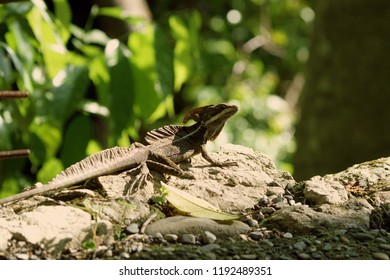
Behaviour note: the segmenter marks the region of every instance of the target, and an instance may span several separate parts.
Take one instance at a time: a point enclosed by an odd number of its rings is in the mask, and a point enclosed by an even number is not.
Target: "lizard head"
[[[216,105],[210,105],[202,107],[195,108],[189,111],[185,116],[182,123],[186,123],[191,119],[196,122],[200,122],[207,127],[207,140],[213,140],[217,138],[223,127],[226,121],[238,111],[238,107],[234,105],[220,104]]]

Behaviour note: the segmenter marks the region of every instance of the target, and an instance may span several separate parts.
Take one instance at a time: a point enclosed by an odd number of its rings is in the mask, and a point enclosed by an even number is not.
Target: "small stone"
[[[288,200],[288,204],[292,206],[296,204],[295,200],[291,199],[293,200]]]
[[[268,197],[267,196],[263,196],[263,197],[259,199],[258,205],[261,206],[265,206],[269,205],[270,201]]]
[[[267,214],[271,214],[275,212],[276,211],[275,208],[271,207],[263,207],[260,211],[262,212],[260,213]]]
[[[284,198],[286,198],[288,201],[293,200],[294,200],[293,196],[291,195],[285,195]]]
[[[325,251],[329,251],[333,249],[333,246],[329,243],[325,243],[327,244],[324,244],[323,250]]]
[[[310,255],[306,253],[299,253],[298,255],[298,259],[304,260],[308,260],[311,259]]]
[[[314,252],[310,255],[315,259],[321,259],[322,258],[322,254],[318,252]]]
[[[375,239],[372,235],[365,233],[355,233],[357,234],[353,234],[353,236],[356,240],[361,241],[371,241]]]
[[[206,232],[203,232],[202,236],[202,240],[204,244],[211,244],[215,243],[215,242],[217,239],[217,237],[212,233],[208,231],[204,231]]]
[[[385,243],[383,244],[387,243],[387,240],[386,239],[381,237],[377,237],[376,240],[377,241],[381,243]]]
[[[293,246],[294,248],[300,251],[302,251],[306,249],[307,245],[306,246],[305,242],[301,241],[299,241],[293,244]]]
[[[109,249],[105,252],[104,256],[105,254],[105,257],[110,258],[113,256],[113,251],[110,249]]]
[[[176,242],[178,239],[178,235],[174,234],[165,234],[164,237],[165,240],[169,242]]]
[[[254,219],[248,219],[247,224],[248,222],[248,225],[252,227],[256,227],[256,229],[259,225],[258,221]]]
[[[258,257],[257,256],[256,254],[244,254],[239,256],[241,257],[239,258],[246,260],[254,260]]]
[[[390,244],[379,244],[378,248],[379,247],[381,249],[385,250],[386,251],[390,251]]]
[[[17,259],[23,260],[27,260],[29,259],[29,255],[25,253],[18,253],[14,255],[18,258]]]
[[[254,231],[256,232],[251,232],[249,233],[249,237],[252,238],[252,239],[257,241],[263,238],[264,238],[264,234],[263,233],[259,231]]]
[[[184,244],[194,244],[196,243],[196,239],[195,235],[191,234],[184,234],[180,236],[179,241]]]
[[[208,244],[200,247],[200,250],[204,252],[210,252],[216,249],[220,249],[222,247],[218,244],[214,244],[216,243],[212,244]]]
[[[120,254],[120,258],[125,259],[129,259],[130,258],[130,254],[126,252],[121,252]]]
[[[340,236],[339,239],[340,241],[347,244],[351,242],[350,241],[346,236]]]
[[[130,224],[130,225],[126,227],[126,232],[130,234],[135,234],[139,232],[139,228],[138,224],[134,223]]]
[[[159,232],[155,233],[152,237],[160,241],[163,241],[164,239],[163,235]]]
[[[376,252],[372,254],[373,258],[377,260],[389,260],[389,256],[385,253],[381,252]]]
[[[270,247],[273,247],[274,245],[270,240],[266,239],[264,240],[260,240],[259,243],[262,244],[266,245]]]
[[[283,234],[283,237],[289,239],[293,238],[293,235],[289,232],[287,232]]]

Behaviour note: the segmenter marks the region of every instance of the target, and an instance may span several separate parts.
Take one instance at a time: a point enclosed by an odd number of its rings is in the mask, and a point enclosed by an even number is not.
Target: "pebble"
[[[381,252],[376,252],[372,254],[373,258],[377,260],[389,260],[389,256],[385,253]]]
[[[303,260],[307,260],[311,259],[310,255],[306,253],[299,253],[298,256],[299,259]]]
[[[164,237],[165,240],[169,242],[176,242],[178,239],[178,235],[174,234],[165,234]]]
[[[293,238],[293,235],[289,232],[287,232],[283,234],[283,237],[289,239]]]
[[[120,255],[121,258],[125,259],[129,259],[130,258],[130,254],[126,252],[121,252]]]
[[[340,238],[339,238],[341,242],[346,243],[346,244],[350,243],[350,240],[345,236],[340,236]]]
[[[139,228],[138,224],[134,223],[130,224],[130,225],[126,227],[126,232],[130,234],[135,234],[139,232]]]
[[[252,227],[256,227],[256,229],[259,225],[258,221],[254,219],[248,219],[247,224],[248,222],[248,225]]]
[[[249,260],[254,260],[258,257],[257,256],[256,254],[242,254],[244,255],[240,255],[240,259]]]
[[[29,255],[25,253],[19,253],[15,254],[16,257],[21,260],[27,260],[29,259]]]
[[[200,247],[200,250],[204,252],[210,252],[216,249],[220,249],[222,247],[218,244],[214,244],[216,243],[212,244],[208,244]]]
[[[390,251],[390,244],[380,244],[377,246],[381,249],[382,249],[386,251]]]
[[[211,244],[215,243],[217,239],[216,235],[208,231],[204,231],[206,232],[203,232],[202,236],[202,240],[204,244]]]
[[[110,249],[109,249],[105,252],[104,256],[105,254],[105,257],[110,258],[113,256],[113,251]]]
[[[259,243],[262,244],[272,247],[275,245],[269,240],[267,239],[264,240],[260,240]]]
[[[258,205],[261,206],[265,206],[269,205],[270,201],[268,197],[267,196],[263,196],[263,197],[259,199]]]
[[[249,237],[252,238],[252,239],[257,241],[265,237],[263,233],[259,231],[254,231],[256,232],[251,232],[249,233]]]
[[[333,248],[332,244],[328,243],[325,243],[327,244],[324,244],[323,250],[325,251],[329,251],[333,249]]]
[[[191,234],[184,234],[180,236],[179,241],[184,244],[194,244],[196,243],[196,239],[195,235]]]
[[[163,239],[164,241],[163,235],[159,232],[157,232],[154,236],[155,238],[162,241]]]
[[[321,259],[322,258],[322,254],[318,252],[314,252],[310,255],[315,259]]]
[[[262,212],[260,213],[267,214],[271,214],[275,212],[276,211],[275,208],[271,207],[263,207],[260,211]]]
[[[307,245],[306,246],[305,242],[301,241],[299,241],[294,244],[293,245],[294,248],[300,251],[302,251],[306,249]]]
[[[365,233],[356,233],[354,234],[353,235],[353,236],[356,240],[361,241],[371,241],[375,239],[372,235]]]

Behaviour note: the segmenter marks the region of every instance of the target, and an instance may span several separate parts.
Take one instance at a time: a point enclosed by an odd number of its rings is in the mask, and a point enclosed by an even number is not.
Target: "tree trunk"
[[[295,172],[294,177],[299,180],[316,175],[337,172],[357,163],[390,155],[390,0],[376,0],[370,1],[358,0],[322,0],[316,1],[316,17],[310,49],[310,58],[307,66],[306,83],[300,100],[301,116],[296,130],[297,150],[293,160]]]

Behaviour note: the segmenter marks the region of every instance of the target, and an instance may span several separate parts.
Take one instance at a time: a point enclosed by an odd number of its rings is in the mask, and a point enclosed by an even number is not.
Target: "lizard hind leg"
[[[126,174],[131,174],[134,179],[127,183],[125,187],[123,192],[123,196],[129,196],[134,193],[139,189],[143,187],[148,179],[152,179],[152,175],[151,175],[146,163],[144,162],[133,168],[127,171],[126,170]]]

